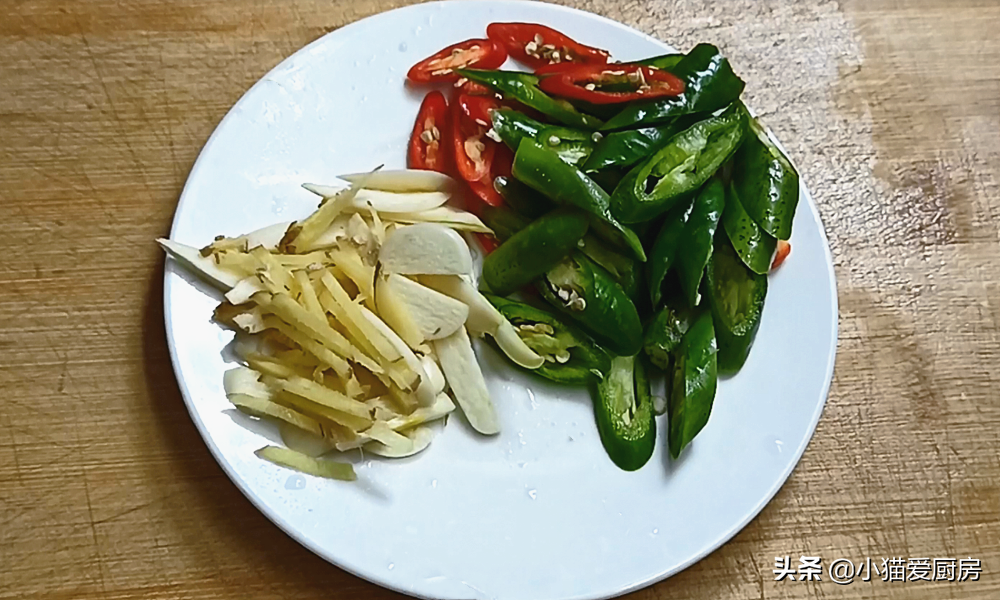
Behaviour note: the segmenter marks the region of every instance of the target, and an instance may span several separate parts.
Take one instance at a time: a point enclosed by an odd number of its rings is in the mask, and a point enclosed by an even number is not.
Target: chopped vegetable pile
[[[480,284],[526,345],[545,360],[535,371],[541,378],[591,388],[599,434],[612,461],[624,470],[637,470],[649,460],[655,446],[655,414],[667,412],[670,453],[675,459],[708,422],[719,374],[732,374],[743,366],[760,323],[768,277],[790,254],[789,238],[799,190],[797,172],[739,100],[745,85],[716,47],[701,43],[686,54],[669,54],[627,63],[611,62],[609,52],[580,43],[549,27],[527,23],[491,23],[485,40],[472,40],[451,46],[414,67],[410,83],[451,82],[450,101],[438,89],[427,93],[410,142],[409,166],[455,175],[479,201],[470,207],[494,232],[479,237],[487,254]],[[649,379],[666,378],[668,399],[651,397]],[[433,79],[420,69],[446,55],[451,58]],[[496,70],[508,55],[534,72]],[[428,116],[448,127],[439,134],[451,143],[440,144],[437,130],[428,136]]]
[[[225,373],[224,387],[231,404],[250,416],[277,422],[287,448],[266,446],[255,453],[262,459],[315,476],[354,480],[352,465],[329,459],[330,454],[359,448],[386,457],[406,457],[426,449],[434,433],[426,424],[443,419],[458,406],[476,432],[498,433],[500,424],[470,339],[487,335],[513,363],[554,382],[590,388],[600,437],[611,460],[623,470],[639,470],[655,451],[656,415],[667,413],[669,451],[675,459],[708,422],[719,374],[735,373],[744,365],[760,323],[770,272],[786,260],[799,187],[797,172],[739,100],[745,85],[714,45],[700,44],[687,53],[614,64],[606,51],[580,43],[549,27],[527,23],[492,23],[483,38],[452,44],[413,66],[406,76],[412,84],[431,86],[418,111],[407,149],[407,170],[344,175],[345,186],[304,185],[321,198],[318,208],[302,221],[278,224],[235,238],[220,237],[202,249],[159,239],[168,254],[225,292],[214,320],[237,331],[236,350],[244,364]],[[486,253],[478,289],[469,248],[460,232],[475,234]],[[650,381],[665,377],[668,398],[653,397]],[[510,56],[534,72],[497,70]]]

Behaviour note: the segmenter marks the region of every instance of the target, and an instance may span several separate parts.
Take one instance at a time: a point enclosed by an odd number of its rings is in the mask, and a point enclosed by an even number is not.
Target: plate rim
[[[818,225],[827,277],[831,295],[830,349],[825,367],[821,399],[810,418],[808,430],[794,453],[794,459],[758,503],[740,520],[675,567],[633,583],[610,594],[598,593],[573,596],[566,600],[607,600],[645,588],[667,579],[689,568],[727,543],[755,519],[772,500],[793,474],[813,437],[829,397],[839,344],[839,297],[834,262],[825,226],[810,189],[800,176],[800,192]],[[187,411],[214,460],[234,485],[259,512],[297,543],[331,565],[375,585],[412,597],[434,600],[434,598],[380,579],[337,560],[304,536],[277,511],[271,510],[224,458],[222,452],[195,408],[193,397],[181,373],[176,343],[170,301],[173,284],[184,279],[172,276],[176,268],[170,266],[171,260],[168,256],[164,264],[163,287],[164,325],[172,370]],[[297,57],[324,43],[327,38],[360,26],[368,20],[390,13],[425,10],[430,6],[457,5],[460,0],[434,0],[429,2],[417,3],[370,14],[324,34],[297,49],[257,79],[227,111],[217,124],[199,152],[187,175],[176,205],[168,236],[172,239],[179,225],[182,208],[192,194],[192,181],[204,165],[206,157],[228,122],[234,119],[248,98],[273,75],[287,68]],[[545,8],[560,12],[576,13],[642,37],[669,51],[678,51],[675,47],[646,33],[608,17],[573,7],[545,2]],[[482,0],[482,5],[539,5],[535,0]],[[787,156],[785,149],[770,129],[766,128],[769,136]],[[789,157],[794,168],[801,173],[796,162]]]

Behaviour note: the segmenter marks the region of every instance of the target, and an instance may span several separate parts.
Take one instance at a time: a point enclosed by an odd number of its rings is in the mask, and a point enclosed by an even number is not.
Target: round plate
[[[437,599],[555,600],[609,598],[647,585],[684,569],[728,540],[762,509],[790,474],[811,437],[828,392],[835,356],[837,316],[835,285],[827,243],[813,201],[803,187],[789,261],[770,279],[770,291],[754,349],[740,374],[720,382],[710,422],[678,461],[670,461],[664,441],[666,418],[659,418],[660,436],[654,458],[639,472],[625,473],[610,463],[598,439],[590,398],[584,390],[561,388],[518,372],[487,346],[477,348],[502,424],[502,434],[488,439],[473,433],[462,418],[453,418],[422,455],[399,461],[354,457],[359,478],[356,484],[323,480],[293,473],[255,458],[254,449],[280,441],[274,427],[242,417],[225,399],[221,377],[232,359],[224,349],[233,334],[209,321],[220,297],[168,262],[165,284],[166,324],[174,367],[191,416],[220,465],[249,499],[283,530],[323,558],[365,579],[408,594]],[[371,17],[332,32],[293,55],[258,82],[232,109],[206,144],[184,188],[171,233],[173,239],[201,247],[218,234],[237,235],[274,222],[300,218],[315,208],[316,198],[299,187],[302,182],[328,182],[343,173],[404,166],[406,141],[423,92],[403,85],[407,67],[445,45],[483,34],[491,21],[525,21],[552,25],[580,41],[608,48],[618,60],[637,59],[671,50],[665,43],[596,15],[547,4],[481,1],[414,5]]]

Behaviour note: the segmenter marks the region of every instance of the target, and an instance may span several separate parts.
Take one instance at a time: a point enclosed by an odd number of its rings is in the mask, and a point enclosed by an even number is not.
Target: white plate
[[[682,570],[728,540],[762,509],[790,474],[809,441],[826,399],[834,361],[837,319],[835,284],[827,244],[813,202],[803,187],[789,261],[772,277],[761,328],[748,362],[737,376],[720,382],[711,421],[678,462],[670,462],[661,434],[653,459],[637,473],[623,473],[608,460],[598,438],[587,393],[559,388],[519,373],[487,347],[479,351],[502,422],[503,434],[489,439],[473,434],[461,418],[454,418],[423,455],[402,461],[367,460],[358,464],[359,482],[351,484],[300,476],[254,458],[253,450],[278,439],[275,430],[234,414],[223,393],[222,374],[228,365],[223,349],[232,335],[209,321],[218,296],[191,282],[172,261],[167,264],[165,287],[166,324],[173,362],[187,407],[213,454],[244,494],[284,531],[325,559],[368,580],[416,596],[441,599],[493,598],[507,600],[598,599],[637,589]],[[405,145],[422,93],[402,85],[408,67],[446,44],[483,35],[491,21],[527,21],[551,25],[586,43],[608,48],[617,59],[637,59],[670,50],[665,44],[622,25],[591,14],[543,3],[485,2],[420,4],[380,14],[334,31],[293,55],[258,82],[231,110],[206,145],[192,171],[179,203],[171,236],[181,242],[202,246],[218,234],[233,235],[307,214],[316,202],[299,184],[329,181],[337,174],[404,165]]]

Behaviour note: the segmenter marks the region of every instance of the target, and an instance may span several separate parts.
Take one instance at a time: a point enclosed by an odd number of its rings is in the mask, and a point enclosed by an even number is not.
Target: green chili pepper
[[[716,340],[711,312],[704,311],[693,321],[675,354],[671,390],[668,401],[669,445],[671,456],[676,460],[682,451],[704,427],[709,418],[717,386]]]
[[[519,145],[513,164],[513,174],[517,179],[547,196],[558,204],[574,206],[591,215],[592,219],[591,226],[595,233],[622,247],[627,248],[641,261],[646,260],[641,242],[634,232],[617,221],[611,214],[608,194],[578,169],[564,162],[554,153],[533,140],[523,139]]]
[[[493,230],[494,235],[500,242],[504,242],[520,230],[525,228],[531,223],[531,219],[505,206],[495,207],[486,205],[481,208],[481,216],[484,222],[489,228]]]
[[[609,371],[611,358],[604,350],[578,329],[562,321],[547,311],[519,302],[491,295],[485,296],[515,328],[519,336],[529,348],[545,358],[545,363],[533,372],[545,378],[559,383],[583,385],[604,377]]]
[[[575,320],[582,328],[606,348],[617,355],[635,355],[642,347],[642,326],[637,310],[622,288],[607,271],[579,252],[576,252],[550,269],[539,279],[537,287],[545,299]]]
[[[642,281],[641,272],[641,264],[621,254],[610,248],[594,235],[588,232],[581,241],[579,248],[582,253],[606,270],[624,290],[633,303],[637,302]]]
[[[576,244],[581,252],[609,272],[632,300],[636,303],[642,280],[640,272],[642,266],[631,259],[611,249],[598,238],[589,232]],[[495,236],[499,241],[504,242],[516,233],[530,224],[531,220],[505,206],[496,207],[484,206],[481,213],[482,220],[493,230]]]
[[[521,139],[525,138],[536,139],[540,130],[546,125],[516,110],[505,108],[490,111],[490,118],[492,127],[504,143],[512,149],[516,150]]]
[[[612,212],[621,221],[631,223],[647,220],[659,215],[696,190],[735,152],[742,140],[746,126],[747,114],[742,104],[737,102],[721,114],[701,121],[675,136],[653,156],[637,165],[625,176],[612,195]]]
[[[610,167],[627,168],[648,157],[660,149],[675,135],[697,122],[697,118],[690,116],[676,118],[666,124],[630,130],[617,131],[604,135],[596,145],[582,168],[586,172],[599,171]]]
[[[594,396],[595,418],[602,443],[611,460],[620,468],[626,471],[634,471],[646,464],[654,451],[656,431],[654,409],[646,369],[641,356],[625,356],[612,359],[610,373],[597,384]]]
[[[551,211],[555,208],[555,204],[544,195],[512,177],[499,176],[494,179],[494,188],[514,211],[528,218],[536,218]]]
[[[567,100],[580,112],[590,115],[602,120],[602,121],[613,117],[619,113],[621,109],[621,105],[609,104],[596,104],[576,99]]]
[[[725,187],[718,178],[712,178],[701,190],[696,198],[680,239],[680,251],[676,259],[676,265],[682,291],[689,306],[696,306],[700,301],[699,289],[704,271],[712,254],[713,242],[720,217],[726,205]]]
[[[691,323],[692,317],[692,311],[684,306],[682,302],[667,302],[654,316],[651,321],[647,324],[644,336],[644,349],[645,353],[652,363],[665,371],[669,370],[672,354],[679,346]]]
[[[471,80],[488,86],[499,92],[564,124],[569,126],[592,130],[600,128],[603,122],[595,117],[581,113],[568,102],[550,97],[537,87],[538,77],[528,73],[496,70],[456,69],[456,73]]]
[[[746,212],[763,231],[776,238],[786,240],[790,238],[795,210],[799,199],[799,176],[788,159],[772,142],[763,127],[752,117],[749,121],[749,131],[754,135],[749,135],[734,159],[733,183],[739,194],[740,200]]]
[[[601,130],[612,130],[661,123],[675,116],[696,113],[713,112],[728,105],[739,98],[745,86],[744,82],[734,74],[728,60],[721,55],[716,47],[708,44],[699,44],[671,68],[663,67],[684,81],[685,89],[681,95],[642,103],[631,103],[618,114],[606,122]]]
[[[733,249],[723,236],[719,236],[714,252],[706,270],[706,295],[713,319],[718,349],[718,372],[725,374],[734,373],[741,368],[747,357],[759,326],[767,290],[767,275],[753,273],[737,257]]]
[[[568,128],[548,125],[537,121],[517,111],[510,109],[499,109],[491,112],[491,119],[494,130],[505,144],[516,151],[522,138],[533,139],[556,153],[566,162],[575,166],[582,165],[595,147],[591,132]]]
[[[581,167],[587,160],[594,148],[594,142],[592,138],[592,133],[564,127],[546,126],[539,133],[535,139],[545,147],[553,151],[566,162],[575,167]]]
[[[762,230],[757,224],[746,212],[735,184],[731,184],[727,193],[725,209],[722,216],[723,228],[741,260],[755,273],[766,274],[769,270],[772,258],[776,248],[777,240]]]
[[[483,262],[482,275],[489,289],[497,295],[507,295],[537,278],[556,265],[574,250],[588,228],[588,217],[581,212],[570,209],[559,209],[536,220],[516,233],[485,258]]]
[[[683,202],[682,204],[671,209],[666,216],[656,237],[650,252],[647,269],[650,295],[652,306],[656,307],[659,303],[662,295],[663,282],[671,267],[674,266],[684,229],[692,208],[692,202]]]

